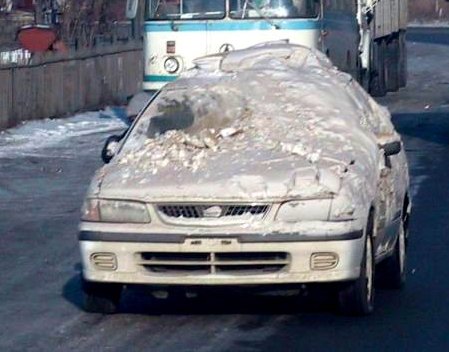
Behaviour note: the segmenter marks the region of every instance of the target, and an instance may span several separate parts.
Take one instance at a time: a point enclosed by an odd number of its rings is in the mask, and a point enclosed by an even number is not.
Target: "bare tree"
[[[103,36],[113,37],[113,27],[118,18],[118,14],[111,10],[118,9],[117,5],[122,5],[124,10],[126,1],[122,0],[65,0],[61,8],[62,16],[61,31],[61,35],[64,40],[70,43],[76,42],[79,46],[87,47],[93,45],[96,37]]]

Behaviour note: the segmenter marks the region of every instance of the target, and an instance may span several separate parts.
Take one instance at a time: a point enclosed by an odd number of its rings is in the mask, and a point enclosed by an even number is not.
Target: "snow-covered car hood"
[[[331,170],[343,168],[343,164],[331,162],[326,164],[330,168],[320,168],[310,163],[307,159],[296,156],[270,150],[248,150],[222,152],[206,158],[196,172],[188,169],[181,170],[173,165],[168,165],[155,171],[147,170],[136,172],[130,171],[130,162],[112,166],[113,172],[105,172],[101,187],[101,196],[107,198],[135,199],[149,201],[216,201],[239,200],[243,201],[278,200],[317,197],[330,197],[339,191],[340,185],[340,177]],[[140,169],[141,159],[137,159],[131,163],[133,170]]]
[[[136,199],[148,201],[219,201],[234,200],[255,201],[263,199],[281,200],[299,198],[330,197],[344,188],[354,203],[365,203],[374,196],[382,153],[378,146],[380,135],[387,140],[399,138],[394,131],[387,111],[379,106],[347,75],[336,70],[322,54],[303,47],[283,44],[273,44],[226,54],[203,58],[197,61],[197,67],[166,87],[134,125],[119,154],[99,172],[97,182],[101,185],[100,196],[105,198]],[[177,110],[179,105],[188,106],[189,118],[182,122],[169,111]],[[161,121],[165,127],[157,133]],[[176,120],[175,126],[169,127]]]

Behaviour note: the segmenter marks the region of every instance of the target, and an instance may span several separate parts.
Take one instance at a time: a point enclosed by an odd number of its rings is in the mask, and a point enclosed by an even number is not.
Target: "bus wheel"
[[[399,90],[399,42],[398,38],[394,38],[388,43],[386,43],[386,79],[387,91],[394,92]]]
[[[377,41],[373,43],[372,66],[373,68],[370,73],[370,88],[369,90],[372,96],[377,97],[385,96],[387,91],[386,92],[385,75],[385,45],[381,45],[385,41]]]
[[[405,38],[405,32],[401,31],[399,34],[399,76],[398,78],[400,87],[405,87],[407,83],[407,50]]]

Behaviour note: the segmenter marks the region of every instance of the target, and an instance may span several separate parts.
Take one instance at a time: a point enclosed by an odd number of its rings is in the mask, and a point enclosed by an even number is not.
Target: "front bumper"
[[[79,236],[84,276],[86,280],[101,282],[115,282],[127,284],[178,285],[231,285],[264,284],[310,283],[347,281],[359,277],[364,245],[363,231],[356,231],[337,235],[309,236],[292,233],[282,234],[249,234],[188,236],[183,234],[156,234],[110,233],[94,231],[81,231]],[[242,259],[234,263],[224,262],[216,262],[211,259],[221,255],[230,256],[244,254],[246,258],[256,254],[261,258],[270,253],[281,253],[285,256],[282,261],[283,265],[272,265],[276,270],[265,271],[266,266],[250,266],[261,270],[244,270]],[[180,270],[156,271],[148,270],[149,265],[143,265],[143,256],[156,253],[166,259],[166,254],[170,257],[172,268],[181,266]],[[332,254],[337,260],[335,266],[324,269],[313,268],[312,259],[318,254]],[[176,256],[184,258],[208,258],[212,264],[199,263],[212,270],[205,272],[201,270],[186,270],[196,265],[186,265],[186,260],[176,261]],[[114,255],[115,263],[113,268],[98,268],[92,258],[97,254]],[[221,267],[233,270],[214,270]],[[259,263],[267,264],[266,260]]]

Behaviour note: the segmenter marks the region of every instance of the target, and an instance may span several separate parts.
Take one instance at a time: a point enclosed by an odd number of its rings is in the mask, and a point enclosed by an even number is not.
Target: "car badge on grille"
[[[222,215],[223,211],[222,207],[218,206],[213,206],[203,210],[203,216],[206,218],[220,218]]]

